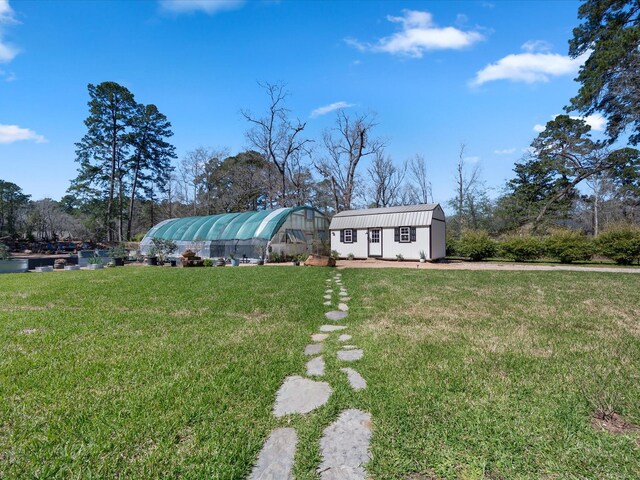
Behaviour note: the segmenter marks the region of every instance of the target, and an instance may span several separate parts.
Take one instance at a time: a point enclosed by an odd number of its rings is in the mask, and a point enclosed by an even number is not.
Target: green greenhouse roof
[[[249,240],[255,238],[270,240],[282,225],[289,214],[299,210],[312,209],[309,207],[295,207],[270,210],[223,214],[204,216],[189,217],[166,220],[156,225],[150,229],[145,238],[153,237],[177,241]]]

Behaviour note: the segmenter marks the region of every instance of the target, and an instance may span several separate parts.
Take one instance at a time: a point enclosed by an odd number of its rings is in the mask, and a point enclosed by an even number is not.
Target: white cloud
[[[246,0],[160,0],[160,5],[163,11],[180,14],[181,13],[203,12],[212,15],[220,12],[233,10],[241,8],[246,2]]]
[[[335,102],[331,104],[317,108],[312,111],[310,115],[311,118],[316,118],[322,116],[339,109],[346,108],[354,106],[355,105],[342,101],[338,102]]]
[[[591,115],[582,117],[578,116],[570,116],[570,118],[575,119],[579,119],[583,120],[590,126],[592,130],[597,131],[604,131],[606,127],[607,120],[601,114],[597,113]],[[540,133],[546,129],[546,125],[536,124],[533,128],[534,131]],[[556,114],[551,117],[552,120],[556,118],[560,114]]]
[[[548,42],[541,40],[532,40],[524,43],[521,48],[526,52],[532,53],[537,52],[548,52],[552,49],[552,45]]]
[[[4,41],[4,31],[3,26],[17,23],[14,12],[8,2],[8,0],[0,0],[0,63],[9,63],[18,53],[18,49],[9,44]]]
[[[344,40],[350,45],[362,51],[379,52],[421,58],[425,52],[433,50],[456,49],[464,48],[484,39],[483,35],[475,31],[466,31],[453,27],[438,27],[434,24],[432,14],[425,11],[403,10],[403,16],[387,16],[388,21],[401,25],[401,30],[393,35],[381,38],[375,44],[365,43],[351,38]]]
[[[553,77],[575,74],[591,53],[588,52],[574,59],[555,53],[549,53],[550,44],[540,40],[526,42],[522,47],[525,53],[507,55],[495,63],[490,64],[477,72],[476,76],[471,82],[471,86],[479,86],[490,81],[505,80],[518,81],[528,83],[547,82]]]
[[[516,149],[514,148],[510,148],[508,149],[494,150],[494,154],[499,155],[510,155],[514,153],[515,153]]]
[[[45,137],[29,129],[20,127],[16,125],[8,125],[0,124],[0,144],[9,144],[18,141],[31,140],[37,143],[45,143],[46,141]]]
[[[472,163],[477,163],[479,162],[481,158],[478,156],[469,156],[464,158],[464,161]]]

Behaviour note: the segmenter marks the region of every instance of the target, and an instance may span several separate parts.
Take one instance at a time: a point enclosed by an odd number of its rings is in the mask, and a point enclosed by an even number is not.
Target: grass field
[[[608,406],[635,425],[640,423],[640,276],[625,274],[568,272],[505,272],[356,269],[343,271],[343,282],[352,297],[347,326],[366,356],[355,365],[368,382],[368,389],[353,393],[337,367],[335,341],[327,340],[327,379],[335,390],[328,404],[310,415],[276,420],[271,414],[275,393],[286,375],[305,374],[303,348],[324,321],[322,297],[330,270],[287,267],[201,269],[123,268],[92,272],[88,271],[0,276],[0,478],[245,478],[268,434],[275,426],[292,425],[299,431],[295,478],[312,479],[320,459],[318,445],[322,430],[345,408],[359,408],[373,413],[372,461],[367,468],[373,478],[422,479],[640,479],[640,431],[614,435],[591,427],[592,412]]]

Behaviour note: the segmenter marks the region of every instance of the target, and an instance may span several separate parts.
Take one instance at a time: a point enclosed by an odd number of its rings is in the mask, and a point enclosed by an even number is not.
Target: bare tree
[[[201,181],[205,166],[211,157],[209,149],[203,147],[199,147],[194,150],[188,152],[180,162],[178,169],[179,177],[182,185],[182,189],[185,203],[192,201],[192,211],[193,215],[198,215],[198,210],[197,205],[199,182]]]
[[[411,181],[408,187],[408,195],[412,203],[418,203],[422,204],[433,203],[432,185],[429,180],[426,161],[423,155],[417,154],[409,160],[408,168],[410,175]]]
[[[287,176],[289,163],[292,157],[300,153],[310,141],[301,137],[307,124],[299,121],[292,122],[289,118],[289,110],[285,107],[286,99],[289,94],[285,89],[285,85],[281,83],[273,84],[266,82],[258,84],[266,91],[269,98],[268,112],[262,117],[255,116],[248,110],[241,111],[242,116],[253,126],[246,133],[246,137],[253,148],[263,155],[266,160],[274,164],[280,176],[280,190],[278,203],[282,206],[287,206]],[[275,201],[272,196],[271,202]]]
[[[407,163],[403,164],[400,168],[396,167],[389,156],[386,156],[383,149],[375,153],[375,157],[368,169],[368,172],[374,195],[373,202],[376,207],[385,207],[399,204],[403,183],[407,169]]]
[[[356,170],[359,163],[364,157],[383,151],[384,145],[382,141],[371,136],[371,131],[376,125],[372,116],[365,114],[356,116],[352,119],[342,110],[338,110],[336,120],[336,127],[323,133],[323,142],[326,155],[314,164],[319,173],[324,177],[329,180],[336,212],[350,209],[354,196],[357,181]]]

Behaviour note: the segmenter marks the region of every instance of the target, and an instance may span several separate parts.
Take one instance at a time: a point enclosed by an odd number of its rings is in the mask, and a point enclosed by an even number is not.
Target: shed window
[[[394,241],[401,243],[410,243],[416,241],[416,227],[396,227],[394,234]]]
[[[353,243],[353,240],[352,229],[345,229],[344,232],[344,243]]]

